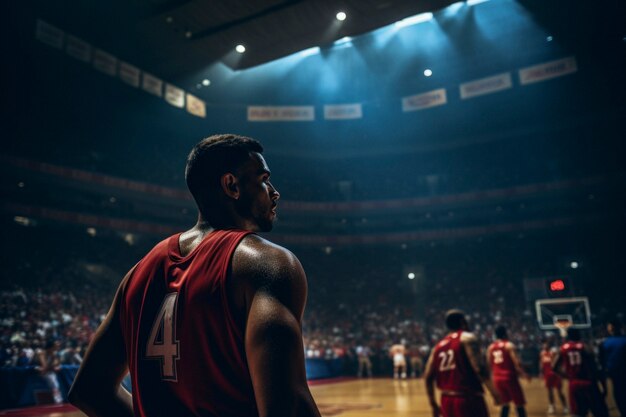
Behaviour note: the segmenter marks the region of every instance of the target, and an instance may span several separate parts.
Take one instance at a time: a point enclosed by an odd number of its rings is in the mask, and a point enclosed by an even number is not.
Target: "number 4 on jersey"
[[[176,339],[176,334],[175,330],[176,322],[175,318],[176,304],[178,293],[169,293],[165,298],[155,320],[154,320],[146,348],[146,359],[159,359],[161,362],[161,375],[163,380],[167,380],[176,381],[176,361],[179,357],[179,343]]]

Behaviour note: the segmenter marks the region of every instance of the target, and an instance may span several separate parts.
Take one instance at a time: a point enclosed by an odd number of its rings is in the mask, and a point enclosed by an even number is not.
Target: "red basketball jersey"
[[[552,369],[552,364],[554,356],[552,352],[548,350],[542,350],[540,354],[540,358],[542,373],[544,377],[552,375],[554,373]]]
[[[483,392],[481,383],[470,363],[460,338],[464,332],[460,331],[456,331],[449,334],[436,345],[432,352],[433,358],[433,365],[436,375],[436,381],[437,387],[441,390],[453,391],[463,393],[474,394]]]
[[[179,233],[161,242],[139,262],[127,284],[120,305],[120,315],[131,377],[135,415],[143,417],[162,416],[254,416],[258,415],[244,350],[244,326],[235,322],[228,302],[225,286],[233,253],[239,243],[250,232],[238,230],[218,230],[211,233],[187,256],[182,256],[179,249]]]
[[[565,373],[570,380],[583,380],[592,381],[593,379],[592,363],[589,362],[593,360],[588,354],[582,342],[566,342],[561,346],[560,351],[561,359],[564,367]]]
[[[493,379],[506,379],[517,378],[517,372],[510,354],[506,347],[509,342],[505,340],[499,340],[492,343],[488,349],[489,355],[489,361]]]

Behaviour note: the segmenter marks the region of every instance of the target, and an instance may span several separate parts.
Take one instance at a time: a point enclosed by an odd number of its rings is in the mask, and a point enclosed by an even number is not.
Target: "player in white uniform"
[[[404,379],[407,377],[407,368],[405,355],[406,351],[404,344],[400,343],[391,346],[389,351],[391,356],[393,360],[394,372],[394,378],[398,378],[400,377]]]

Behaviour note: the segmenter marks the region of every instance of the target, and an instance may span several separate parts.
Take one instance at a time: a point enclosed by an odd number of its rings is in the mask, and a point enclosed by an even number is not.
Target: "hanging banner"
[[[460,85],[460,95],[462,99],[465,99],[487,94],[493,93],[512,88],[512,81],[511,72],[500,74],[464,83]]]
[[[577,71],[577,63],[575,57],[567,57],[567,58],[556,60],[533,66],[520,69],[519,74],[520,84],[526,85],[574,73]]]
[[[187,111],[191,114],[202,118],[206,118],[206,105],[204,101],[188,93],[186,95],[186,107]]]
[[[362,110],[362,105],[359,103],[355,103],[353,104],[331,105],[324,105],[324,118],[327,120],[339,120],[360,119],[363,117]]]
[[[442,89],[438,89],[412,96],[402,98],[402,108],[403,112],[415,111],[447,104],[447,98],[446,91],[443,87]]]
[[[81,39],[71,35],[67,35],[66,40],[66,45],[65,50],[68,55],[74,58],[83,62],[89,62],[91,59],[91,45]]]
[[[124,82],[136,88],[140,86],[140,77],[141,71],[136,67],[130,64],[120,60],[119,67],[119,78]]]
[[[99,71],[111,76],[115,76],[117,71],[117,58],[114,56],[106,52],[99,49],[95,49],[94,52],[93,63],[93,67]]]
[[[49,24],[42,20],[37,19],[36,28],[36,39],[48,45],[56,48],[61,49],[63,45],[64,36],[64,32],[54,26]]]
[[[247,115],[248,121],[258,122],[273,121],[311,121],[315,120],[315,111],[313,106],[249,106],[248,108]]]
[[[143,90],[162,98],[162,89],[163,81],[160,79],[148,73],[144,72],[143,75],[142,86]]]
[[[181,89],[174,86],[170,84],[166,84],[165,89],[165,100],[170,104],[175,107],[182,108],[185,106],[185,92]]]

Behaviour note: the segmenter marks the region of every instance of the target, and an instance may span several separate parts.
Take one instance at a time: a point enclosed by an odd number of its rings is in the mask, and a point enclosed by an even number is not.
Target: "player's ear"
[[[240,186],[239,181],[235,175],[231,173],[225,173],[220,179],[220,184],[223,191],[227,196],[234,199],[234,200],[238,200],[240,196]]]

